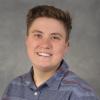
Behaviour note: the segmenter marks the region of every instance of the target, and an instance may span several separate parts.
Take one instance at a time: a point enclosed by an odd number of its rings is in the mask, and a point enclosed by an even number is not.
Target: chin
[[[52,65],[48,64],[43,64],[41,65],[37,65],[38,69],[40,69],[42,71],[49,71],[53,69]]]

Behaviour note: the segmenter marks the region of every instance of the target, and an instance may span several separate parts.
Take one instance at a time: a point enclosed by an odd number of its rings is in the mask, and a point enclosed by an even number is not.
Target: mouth
[[[53,55],[49,53],[39,52],[37,52],[38,57],[39,56],[46,57],[51,57]]]

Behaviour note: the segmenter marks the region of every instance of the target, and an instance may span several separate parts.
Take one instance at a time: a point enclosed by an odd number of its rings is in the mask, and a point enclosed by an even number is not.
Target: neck
[[[36,86],[38,87],[42,85],[44,83],[55,74],[56,70],[55,68],[55,70],[47,71],[42,71],[34,68],[34,76],[33,74],[34,81]]]

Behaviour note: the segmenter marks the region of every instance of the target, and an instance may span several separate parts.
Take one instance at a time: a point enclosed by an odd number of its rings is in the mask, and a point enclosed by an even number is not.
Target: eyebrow
[[[64,37],[59,33],[58,33],[54,32],[56,33],[51,33],[52,35],[56,35],[62,37]]]
[[[32,33],[39,32],[37,33],[42,33],[43,35],[43,32],[39,30],[33,30]]]

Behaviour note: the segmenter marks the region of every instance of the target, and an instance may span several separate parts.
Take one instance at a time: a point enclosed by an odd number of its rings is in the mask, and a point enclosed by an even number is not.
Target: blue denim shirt
[[[85,81],[81,79],[74,73],[68,70],[68,65],[63,61],[60,68],[58,70],[53,77],[52,77],[43,84],[38,88],[35,85],[32,79],[32,69],[27,73],[18,77],[15,79],[10,83],[5,91],[3,97],[2,95],[2,100],[99,100],[95,94],[93,90]]]

